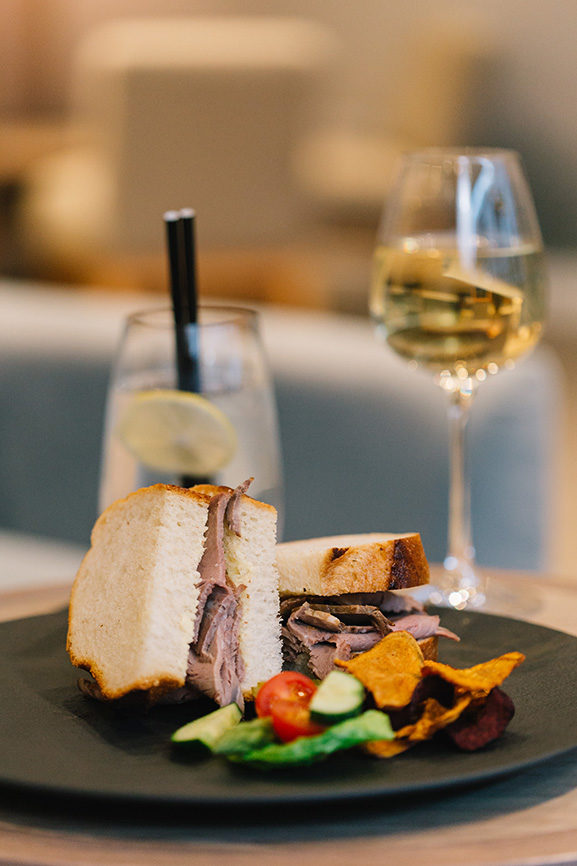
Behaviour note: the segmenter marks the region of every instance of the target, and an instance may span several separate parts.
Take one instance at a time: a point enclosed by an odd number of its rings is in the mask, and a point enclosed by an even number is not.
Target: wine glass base
[[[505,583],[503,578],[497,579],[469,569],[469,573],[465,577],[444,569],[433,582],[410,593],[422,603],[459,610],[474,610],[522,619],[534,615],[543,607],[543,600],[537,588],[530,586],[516,586],[512,588]]]

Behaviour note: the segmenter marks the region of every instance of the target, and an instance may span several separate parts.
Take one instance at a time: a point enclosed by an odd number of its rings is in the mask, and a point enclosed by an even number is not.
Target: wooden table
[[[577,864],[577,752],[481,787],[429,796],[426,800],[406,803],[376,802],[287,813],[267,822],[256,813],[250,823],[235,821],[234,814],[215,815],[214,820],[185,821],[175,816],[173,820],[139,820],[138,814],[89,814],[81,809],[64,811],[56,805],[15,800],[0,794],[0,866],[19,864],[50,866],[106,864],[156,864],[170,866],[187,863],[232,866],[270,864],[277,866],[344,866],[352,863],[377,864],[448,866]],[[521,595],[535,597],[536,609],[527,619],[577,634],[577,583],[563,582],[547,577],[502,573],[493,575],[495,584],[517,589]],[[0,595],[0,618],[5,619],[54,610],[67,601],[68,587],[59,587]]]

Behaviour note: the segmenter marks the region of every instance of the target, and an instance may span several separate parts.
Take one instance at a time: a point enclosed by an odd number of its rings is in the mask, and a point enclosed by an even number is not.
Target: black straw
[[[196,246],[195,229],[195,212],[191,209],[182,209],[180,213],[183,241],[183,265],[184,285],[183,294],[188,313],[188,322],[197,323],[197,282]]]
[[[169,278],[174,320],[177,376],[178,390],[199,393],[201,389],[200,372],[198,331],[195,326],[198,321],[198,304],[195,229],[195,212],[191,209],[184,209],[180,211],[169,211],[164,214],[169,268]],[[181,486],[189,487],[201,483],[208,483],[208,479],[185,476],[180,479]]]
[[[195,214],[193,210],[187,209],[180,211],[168,211],[164,216],[166,231],[169,266],[170,286],[174,318],[176,351],[178,390],[200,392],[199,351],[196,328],[187,328],[188,325],[195,325],[198,320],[198,311],[196,265],[196,252],[194,232]]]

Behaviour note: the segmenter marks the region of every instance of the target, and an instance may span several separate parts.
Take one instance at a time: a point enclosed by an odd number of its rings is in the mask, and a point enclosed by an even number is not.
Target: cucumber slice
[[[322,682],[313,696],[309,706],[312,719],[324,725],[332,725],[360,714],[363,706],[365,695],[365,689],[361,682],[351,675],[340,671],[331,671]]]
[[[173,744],[194,749],[212,751],[224,733],[238,724],[242,716],[240,709],[236,704],[232,703],[200,718],[194,720],[181,727],[172,734],[171,740]]]

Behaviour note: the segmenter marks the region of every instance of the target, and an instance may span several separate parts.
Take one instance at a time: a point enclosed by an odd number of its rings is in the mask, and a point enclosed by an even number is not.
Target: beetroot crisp
[[[502,734],[513,717],[515,712],[514,704],[511,698],[499,688],[495,687],[481,705],[469,708],[459,719],[445,728],[445,732],[460,749],[467,751],[474,751],[483,747],[495,740]]]

